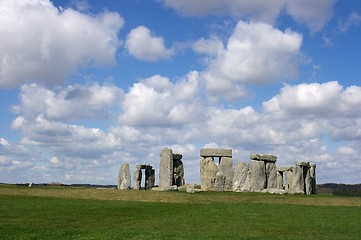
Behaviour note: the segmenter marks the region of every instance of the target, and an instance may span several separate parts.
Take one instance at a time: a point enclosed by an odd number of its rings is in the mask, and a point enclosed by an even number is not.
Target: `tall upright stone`
[[[173,154],[173,165],[174,169],[173,176],[173,185],[180,186],[184,185],[185,184],[184,175],[184,171],[183,162],[181,161],[182,155],[180,154]]]
[[[282,171],[277,171],[277,189],[284,189],[283,179],[285,178],[283,178],[284,172]]]
[[[278,174],[277,168],[275,162],[271,162],[267,161],[266,164],[266,173],[267,185],[266,187],[267,189],[272,188],[277,188],[277,172]]]
[[[238,192],[247,191],[251,190],[249,188],[249,163],[245,162],[240,162],[235,165],[234,172],[233,185],[232,187],[233,191]]]
[[[152,170],[152,166],[148,165],[145,168],[145,189],[148,190],[152,189],[154,186],[155,176],[155,172],[153,168]]]
[[[142,189],[141,188],[141,182],[142,178],[141,165],[136,165],[136,169],[134,173],[134,180],[133,189],[138,190]]]
[[[160,161],[159,180],[159,187],[164,190],[170,190],[172,189],[173,179],[173,154],[172,149],[166,148],[165,148],[161,150],[160,157],[161,157]]]
[[[226,176],[220,171],[219,170],[216,174],[215,186],[215,190],[218,191],[223,192],[225,190],[226,184]]]
[[[266,170],[266,165],[264,161],[255,160],[251,160],[250,177],[250,190],[253,191],[260,191],[266,188],[267,187]]]
[[[218,168],[214,161],[212,157],[205,157],[207,158],[202,158],[200,161],[200,169],[201,185],[201,189],[207,191],[212,191],[216,190],[216,184],[215,186],[217,171],[218,173]]]
[[[294,167],[292,183],[292,187],[290,192],[294,194],[305,194],[305,178],[307,174],[307,171],[309,164],[308,162],[304,162],[298,161],[297,163],[296,161],[296,166]]]
[[[118,179],[118,183],[117,185],[118,189],[130,189],[131,187],[131,179],[130,168],[128,163],[121,165],[120,170],[119,168]]]
[[[311,186],[311,194],[315,194],[317,193],[316,188],[316,164],[314,163],[310,163],[310,168],[309,172],[310,170]]]
[[[221,171],[224,176],[225,180],[224,181],[224,189],[222,189],[226,191],[230,191],[232,190],[233,178],[234,173],[233,172],[233,162],[232,157],[221,157],[220,159],[219,168],[218,166],[220,173]]]
[[[290,192],[291,193],[292,186],[293,182],[294,172],[295,167],[290,167],[289,169],[284,171],[285,175],[285,185],[284,187],[286,192]]]

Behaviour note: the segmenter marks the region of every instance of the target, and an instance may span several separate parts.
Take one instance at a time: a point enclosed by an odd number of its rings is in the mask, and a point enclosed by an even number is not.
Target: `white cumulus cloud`
[[[218,95],[228,98],[235,98],[244,96],[245,92],[243,85],[244,83],[261,84],[282,80],[286,80],[296,78],[298,74],[298,68],[302,59],[302,55],[300,51],[303,37],[299,34],[290,30],[281,31],[268,24],[239,21],[235,28],[226,45],[222,50],[217,50],[217,55],[209,60],[209,67],[207,71],[203,73],[207,88],[211,94]],[[218,41],[211,40],[205,43],[212,44],[214,49],[220,49],[220,45]],[[205,41],[200,39],[197,44],[203,46]]]
[[[131,31],[127,36],[125,46],[128,52],[133,56],[138,59],[150,61],[155,61],[161,59],[167,59],[171,58],[174,53],[174,50],[170,48],[169,49],[165,47],[164,40],[162,37],[156,36],[145,26],[139,26]]]
[[[278,0],[274,1],[252,0],[225,0],[221,1],[217,0],[199,0],[195,1],[191,0],[161,0],[165,6],[172,8],[181,14],[187,16],[227,15],[229,15],[239,19],[250,19],[253,21],[261,21],[273,24],[279,15],[286,13],[299,23],[304,24],[313,32],[318,31],[323,27],[332,16],[334,6],[337,0],[321,0],[317,1],[309,0]]]
[[[2,0],[0,4],[0,37],[1,41],[0,48],[0,87],[11,88],[28,82],[40,82],[50,86],[62,82],[66,76],[75,72],[79,66],[95,66],[116,63],[115,54],[120,44],[117,34],[125,22],[118,13],[104,12],[97,15],[87,15],[71,9],[60,10],[47,0],[24,1],[18,0]]]

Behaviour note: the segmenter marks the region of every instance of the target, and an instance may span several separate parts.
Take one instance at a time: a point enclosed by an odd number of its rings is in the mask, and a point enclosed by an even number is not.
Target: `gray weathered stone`
[[[294,168],[292,181],[292,185],[290,191],[290,193],[297,194],[303,194],[305,193],[304,188],[305,188],[304,177],[304,173],[302,165],[296,165]]]
[[[200,151],[200,156],[203,157],[232,157],[232,149],[213,148],[212,148],[201,148]]]
[[[277,157],[273,155],[269,154],[251,154],[250,157],[251,160],[266,161],[271,162],[275,162],[277,161]]]
[[[166,148],[165,148],[161,150],[160,157],[161,157],[160,161],[159,180],[159,187],[162,189],[167,190],[171,190],[173,182],[173,156],[172,149]]]
[[[296,164],[296,166],[303,166],[308,167],[309,166],[309,162],[299,161],[297,161]]]
[[[276,169],[280,172],[291,171],[293,170],[293,167],[291,166],[287,166],[289,167],[279,167]]]
[[[284,189],[283,181],[283,177],[284,173],[283,171],[277,171],[277,189]]]
[[[220,171],[219,170],[216,174],[215,186],[216,190],[217,191],[221,191],[221,192],[225,190],[225,188],[226,176]]]
[[[151,166],[147,166],[145,169],[145,189],[148,190],[152,189],[154,187],[155,177],[155,171]]]
[[[238,192],[243,191],[247,191],[250,189],[245,189],[245,183],[249,174],[249,163],[245,162],[241,162],[236,164],[234,170],[233,185],[232,187],[233,191]]]
[[[175,185],[179,187],[185,184],[184,176],[184,172],[183,163],[180,159],[174,160],[174,154],[173,156],[173,165],[174,169],[173,176],[173,185]]]
[[[216,175],[218,171],[218,168],[214,161],[212,157],[208,157],[206,158],[202,158],[200,161],[200,167],[201,185],[201,189],[206,191],[211,190],[216,190],[215,183],[216,179]]]
[[[222,172],[225,178],[225,182],[224,189],[226,191],[230,191],[232,190],[233,178],[233,162],[232,157],[221,157],[219,165],[219,171]]]
[[[266,164],[266,174],[267,184],[266,188],[277,188],[277,168],[275,162],[271,162],[267,161]]]
[[[182,154],[173,154],[173,158],[174,162],[176,160],[181,160],[183,156]]]
[[[258,191],[262,190],[266,188],[267,181],[266,176],[266,166],[264,161],[253,160],[251,161],[250,176],[250,190],[253,191]]]
[[[311,194],[315,194],[317,193],[316,188],[316,164],[314,163],[310,163],[310,170],[311,186]]]
[[[284,187],[287,192],[291,191],[293,180],[293,176],[294,176],[293,172],[295,167],[291,167],[290,170],[284,172],[285,176],[285,185]]]
[[[128,163],[121,165],[120,170],[119,168],[118,179],[118,183],[117,185],[118,189],[130,189],[131,187],[131,177],[129,165]]]
[[[136,169],[134,173],[134,180],[133,189],[138,190],[142,189],[141,188],[141,180],[142,178],[141,165],[137,165],[136,168]]]

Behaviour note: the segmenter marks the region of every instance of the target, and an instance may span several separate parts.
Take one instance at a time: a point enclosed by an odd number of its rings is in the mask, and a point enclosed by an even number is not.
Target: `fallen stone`
[[[251,154],[250,157],[251,160],[264,161],[275,162],[277,161],[277,157],[273,155],[269,154]]]
[[[214,148],[201,148],[200,151],[200,156],[203,157],[232,157],[232,149]]]

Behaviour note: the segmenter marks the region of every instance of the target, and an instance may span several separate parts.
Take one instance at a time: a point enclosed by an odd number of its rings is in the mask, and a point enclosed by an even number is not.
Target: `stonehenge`
[[[297,161],[294,166],[280,167],[276,167],[277,157],[270,154],[262,154],[254,153],[250,154],[250,162],[239,162],[233,167],[232,149],[226,148],[200,148],[200,176],[201,184],[198,190],[194,188],[192,184],[185,184],[184,174],[183,155],[178,153],[173,153],[173,150],[169,148],[163,148],[160,153],[159,186],[155,186],[155,171],[151,165],[145,164],[138,164],[135,169],[134,176],[133,189],[138,190],[142,189],[141,184],[144,169],[145,183],[144,189],[165,191],[176,190],[189,192],[202,191],[214,191],[253,192],[264,192],[282,194],[316,194],[316,164],[303,161]],[[131,180],[129,164],[122,164],[119,170],[118,177],[118,189],[131,189]]]

